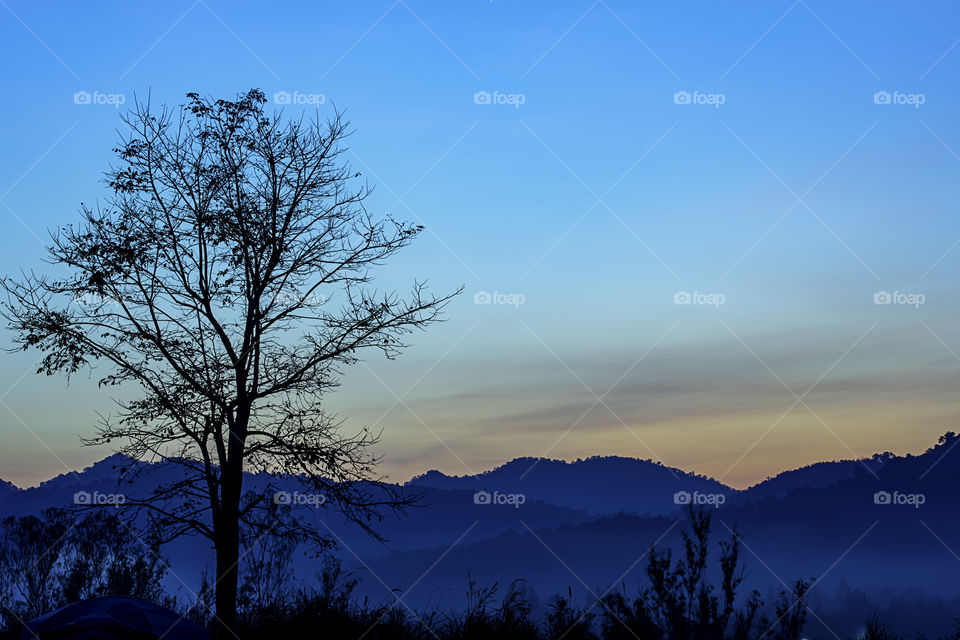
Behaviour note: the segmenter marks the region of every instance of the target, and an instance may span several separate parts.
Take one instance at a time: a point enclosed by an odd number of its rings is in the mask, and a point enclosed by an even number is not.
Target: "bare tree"
[[[370,289],[371,270],[414,240],[421,227],[369,214],[363,205],[369,190],[343,160],[349,124],[336,112],[331,120],[285,120],[282,113],[266,114],[264,93],[254,89],[232,100],[214,100],[192,93],[180,108],[152,110],[149,101],[137,104],[123,119],[126,131],[116,152],[120,162],[106,173],[112,192],[104,206],[81,207],[82,223],[54,232],[47,256],[66,276],[27,274],[2,280],[8,297],[2,312],[15,332],[17,347],[44,352],[38,372],[68,374],[99,362],[108,366],[100,385],[136,385],[141,391],[135,400],[118,401],[115,416],[104,418],[87,445],[120,441],[119,450],[135,460],[165,460],[180,466],[183,474],[147,498],[128,500],[124,508],[150,514],[168,541],[185,533],[209,537],[216,551],[216,605],[220,636],[230,633],[235,621],[241,527],[268,524],[274,534],[302,542],[329,545],[329,537],[300,517],[264,518],[297,510],[266,510],[269,491],[245,492],[244,471],[294,475],[374,536],[381,507],[403,507],[411,498],[390,488],[376,472],[378,458],[369,451],[380,435],[366,430],[345,434],[341,420],[324,410],[324,396],[337,386],[343,367],[357,362],[361,351],[378,350],[391,359],[403,350],[405,336],[437,320],[439,311],[458,291],[437,297],[416,281],[409,297]]]

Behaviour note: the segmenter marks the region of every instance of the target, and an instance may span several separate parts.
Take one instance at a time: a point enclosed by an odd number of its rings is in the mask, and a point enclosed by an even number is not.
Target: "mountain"
[[[333,507],[308,510],[305,517],[315,519],[319,530],[327,530],[354,553],[368,559],[385,555],[394,551],[429,547],[441,544],[471,528],[472,537],[489,537],[510,529],[523,529],[521,518],[532,526],[557,526],[585,521],[591,516],[585,511],[549,504],[532,498],[524,502],[522,511],[514,506],[478,504],[472,490],[441,490],[410,485],[406,492],[420,496],[417,504],[400,512],[385,512],[377,529],[389,541],[385,544],[373,539]],[[0,517],[37,513],[48,507],[63,507],[72,504],[76,493],[123,493],[128,499],[149,495],[155,486],[178,480],[183,470],[173,462],[143,463],[115,454],[80,471],[62,474],[35,487],[20,489],[12,485],[9,493],[0,488]],[[246,473],[244,482],[245,490],[266,491],[267,487],[293,494],[304,489],[296,478]],[[190,554],[190,564],[195,564],[209,546],[204,540],[201,555]],[[182,553],[191,548],[188,544],[180,548]],[[139,473],[134,477],[131,472],[135,466]]]
[[[750,487],[742,493],[742,497],[755,500],[767,497],[784,497],[790,490],[803,487],[816,488],[827,487],[855,476],[859,469],[869,469],[876,473],[893,457],[892,453],[887,452],[863,459],[819,462],[796,469],[782,472]]]
[[[445,490],[483,491],[508,495],[523,495],[527,499],[584,511],[592,515],[624,513],[643,514],[666,514],[679,509],[674,495],[680,492],[732,496],[735,490],[713,479],[676,469],[648,460],[610,456],[581,459],[571,462],[542,458],[518,458],[492,470],[474,475],[449,476],[435,470],[413,478],[406,484]]]
[[[960,563],[960,492],[960,439],[949,433],[922,455],[883,456],[882,464],[833,464],[809,468],[787,478],[791,486],[776,485],[765,494],[729,502],[712,510],[715,544],[737,531],[744,545],[741,556],[746,565],[745,586],[767,592],[801,578],[817,580],[820,594],[826,597],[847,583],[880,600],[912,592],[935,598],[957,597],[955,571]],[[633,590],[643,579],[645,553],[654,543],[660,548],[678,548],[685,519],[676,514],[652,516],[625,514],[597,518],[577,524],[505,532],[485,540],[444,545],[433,549],[399,552],[372,562],[366,568],[401,593],[413,587],[410,602],[435,601],[443,595],[456,598],[468,574],[479,581],[506,583],[520,577],[539,593],[602,591],[623,586]]]

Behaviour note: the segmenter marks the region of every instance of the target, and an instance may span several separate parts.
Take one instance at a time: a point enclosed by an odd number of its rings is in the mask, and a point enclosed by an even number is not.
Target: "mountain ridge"
[[[681,478],[708,481],[730,493],[759,495],[761,487],[784,486],[800,486],[793,479],[816,470],[828,470],[825,476],[840,479],[849,475],[851,469],[866,464],[879,468],[889,458],[906,457],[913,455],[908,453],[901,456],[887,451],[869,457],[817,461],[798,467],[783,470],[743,489],[736,489],[706,474],[670,466],[653,459],[614,455],[597,455],[571,460],[532,456],[520,456],[474,474],[451,475],[437,469],[429,469],[402,482],[398,481],[389,483],[399,486],[425,486],[440,488],[442,484],[450,488],[464,488],[495,479],[507,472],[513,472],[520,468],[527,469],[545,464],[549,467],[560,467],[576,470],[600,463],[623,465],[644,465],[652,469],[662,469]],[[0,498],[7,493],[54,488],[64,484],[70,484],[78,475],[89,479],[95,471],[97,477],[106,476],[113,477],[116,470],[131,464],[135,461],[124,454],[115,452],[81,469],[66,471],[34,485],[23,487],[0,477]],[[137,461],[141,464],[149,465],[158,464]]]

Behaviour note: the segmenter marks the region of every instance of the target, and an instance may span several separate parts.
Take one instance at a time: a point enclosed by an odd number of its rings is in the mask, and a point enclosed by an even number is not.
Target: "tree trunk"
[[[216,550],[216,571],[215,596],[216,616],[213,626],[213,635],[216,640],[230,640],[239,637],[236,630],[237,614],[237,599],[240,553],[240,537],[239,510],[242,485],[242,464],[227,464],[222,476],[220,517],[215,524]]]
[[[213,637],[217,640],[227,640],[236,638],[237,598],[239,567],[239,526],[237,518],[237,509],[224,509],[217,535],[215,599],[216,617],[213,624]]]
[[[240,526],[239,519],[243,480],[244,446],[251,405],[241,401],[235,418],[229,426],[226,461],[221,466],[221,502],[219,516],[215,522],[216,560],[217,565],[215,591],[216,618],[214,626],[214,640],[227,640],[239,638],[236,631],[237,615],[237,600],[240,553]],[[241,389],[244,383],[240,381]]]

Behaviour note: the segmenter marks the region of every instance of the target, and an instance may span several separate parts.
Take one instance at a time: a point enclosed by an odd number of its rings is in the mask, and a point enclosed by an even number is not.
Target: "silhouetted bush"
[[[899,636],[891,632],[886,623],[880,620],[879,611],[874,611],[871,617],[866,620],[865,625],[865,629],[862,636],[862,640],[903,640],[903,636]]]
[[[595,615],[591,611],[578,609],[572,605],[573,593],[568,587],[568,597],[556,596],[549,602],[544,629],[544,640],[595,640],[599,637],[593,632],[593,622]]]
[[[509,585],[499,605],[494,604],[499,585],[495,583],[485,587],[480,587],[473,580],[469,580],[466,608],[461,612],[448,615],[442,629],[443,637],[453,640],[479,640],[483,638],[503,638],[507,640],[537,640],[539,636],[537,626],[531,619],[531,604],[521,588],[522,581],[517,580]]]
[[[687,510],[690,531],[682,531],[682,556],[674,562],[672,550],[660,551],[650,548],[646,573],[650,585],[631,600],[622,593],[609,594],[601,600],[601,621],[602,637],[609,640],[638,637],[644,640],[798,640],[806,618],[806,607],[802,600],[810,584],[798,580],[790,594],[782,591],[775,605],[776,617],[773,622],[763,616],[764,602],[756,591],[738,600],[737,592],[742,580],[743,571],[740,562],[741,541],[736,531],[732,531],[730,539],[719,543],[719,584],[709,581],[711,512],[706,510],[700,511],[691,508]]]

